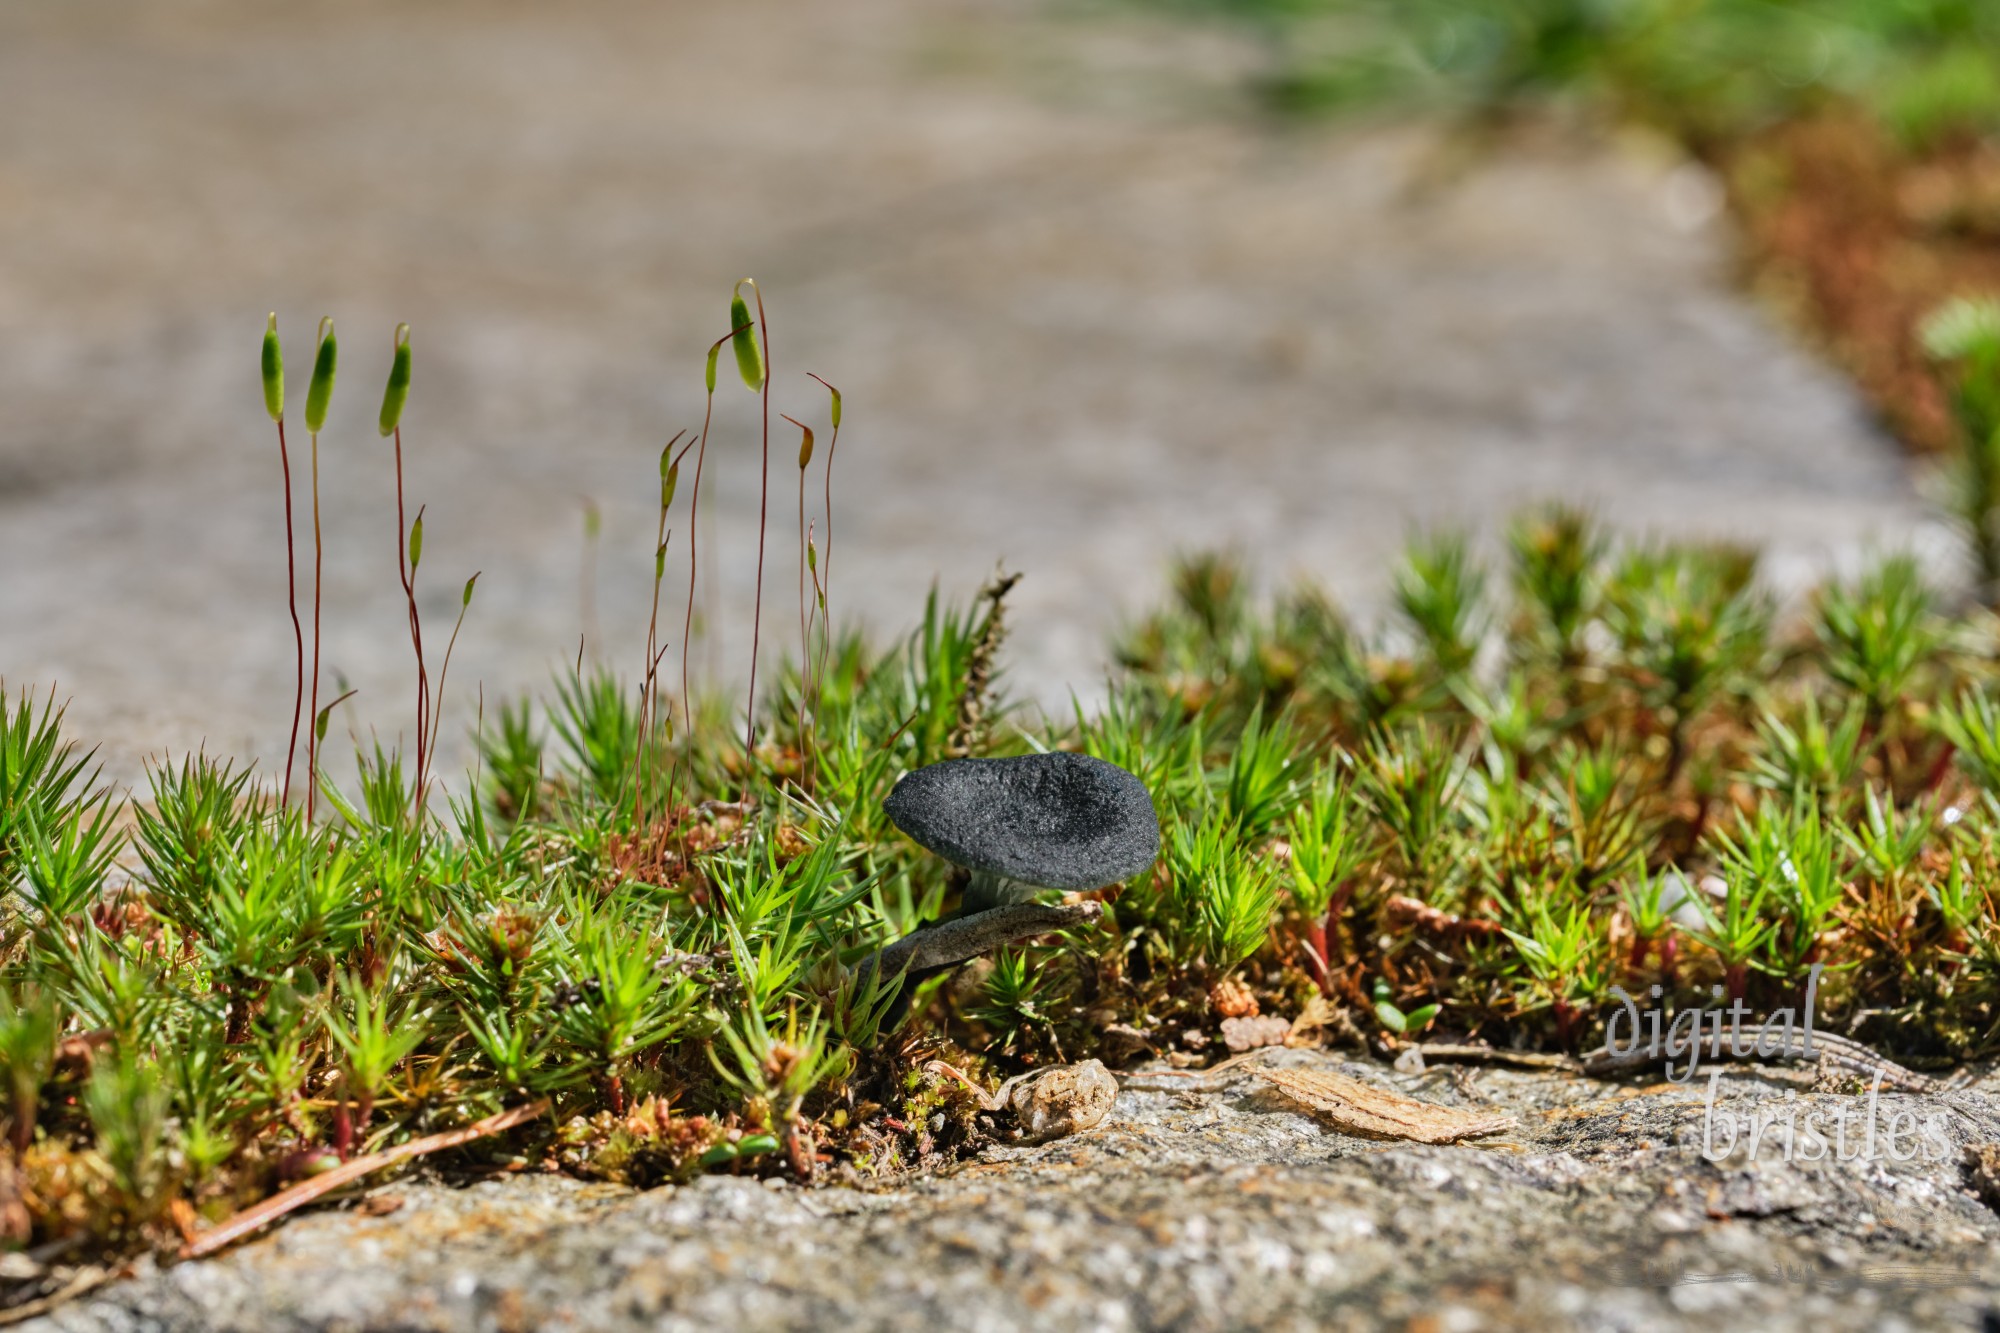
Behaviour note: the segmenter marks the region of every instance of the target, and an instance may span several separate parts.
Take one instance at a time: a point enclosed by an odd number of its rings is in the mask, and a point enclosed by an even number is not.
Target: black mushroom
[[[961,759],[939,762],[904,775],[885,802],[885,811],[898,828],[925,848],[972,873],[959,914],[923,926],[862,963],[917,980],[1019,939],[1093,922],[1103,913],[1097,901],[1050,905],[1033,901],[1039,890],[1090,890],[1122,882],[1150,868],[1159,853],[1159,819],[1144,785],[1132,774],[1109,762],[1080,754],[1056,752],[1001,759]]]

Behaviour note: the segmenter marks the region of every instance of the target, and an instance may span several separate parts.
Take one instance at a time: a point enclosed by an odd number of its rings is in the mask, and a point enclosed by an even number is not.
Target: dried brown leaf
[[[1258,1068],[1254,1073],[1334,1127],[1354,1135],[1438,1144],[1494,1133],[1514,1126],[1513,1117],[1503,1113],[1462,1110],[1430,1103],[1381,1089],[1337,1072]]]

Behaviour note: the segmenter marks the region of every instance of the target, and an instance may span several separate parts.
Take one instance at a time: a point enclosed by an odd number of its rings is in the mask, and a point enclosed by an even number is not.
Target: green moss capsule
[[[813,455],[815,440],[813,431],[808,427],[802,427],[802,440],[798,457],[798,464],[801,471],[807,468]]]
[[[737,294],[732,296],[731,313],[732,342],[740,374],[746,386],[753,390],[761,390],[764,384],[765,372],[763,353],[747,303],[740,294],[742,284],[738,283]]]
[[[831,403],[830,418],[832,427],[837,435],[841,425],[843,401],[841,391],[816,373],[808,372],[809,377],[821,384],[829,392]]]
[[[412,525],[408,541],[409,564],[413,575],[419,565],[423,546],[423,515],[420,510]]]
[[[478,571],[467,580],[463,590],[461,606],[463,610],[468,608],[473,597],[476,584],[480,576]]]
[[[337,365],[337,342],[332,319],[329,315],[321,320],[319,342],[305,410],[305,423],[309,432],[317,434],[323,427],[334,384]]]
[[[673,463],[668,468],[662,480],[661,491],[661,507],[663,511],[670,509],[673,500],[677,489],[679,467],[679,463]]]
[[[274,422],[282,421],[284,406],[284,390],[282,352],[276,322],[275,312],[270,312],[267,321],[267,329],[262,340],[261,367],[264,398],[267,410]]]
[[[717,380],[717,369],[719,356],[723,343],[729,340],[725,338],[716,342],[709,350],[706,364],[705,381],[707,393],[711,395],[715,392]]]
[[[656,548],[655,575],[656,584],[663,579],[667,549],[667,544],[663,542]]]
[[[400,323],[396,330],[392,365],[385,391],[379,419],[380,434],[385,438],[391,436],[397,429],[409,389],[411,366],[410,331],[408,323]]]

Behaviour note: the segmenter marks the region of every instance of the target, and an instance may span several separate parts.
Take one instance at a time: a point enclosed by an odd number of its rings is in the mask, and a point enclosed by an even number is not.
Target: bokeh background
[[[461,759],[476,703],[540,686],[583,652],[637,675],[651,583],[658,450],[703,415],[702,364],[737,278],[755,275],[769,304],[776,407],[826,432],[825,376],[847,405],[833,480],[833,611],[890,636],[914,625],[930,586],[963,601],[1000,561],[1026,575],[1011,603],[1010,680],[1049,707],[1097,690],[1112,629],[1158,596],[1173,552],[1233,547],[1265,581],[1312,576],[1364,616],[1379,608],[1394,553],[1416,528],[1458,524],[1488,544],[1518,506],[1555,495],[1594,505],[1622,528],[1761,542],[1770,581],[1792,592],[1866,551],[1917,545],[1948,565],[1950,541],[1917,493],[1922,474],[1841,368],[1751,294],[1718,135],[1668,126],[1590,53],[1629,63],[1620,34],[1456,26],[1466,7],[1408,6],[1409,30],[1374,5],[1088,6],[991,0],[568,0],[560,5],[488,0],[25,0],[0,7],[0,679],[58,690],[117,778],[136,779],[145,756],[200,746],[281,763],[293,682],[278,455],[255,370],[267,310],[286,336],[300,514],[307,440],[297,422],[318,318],[336,318],[343,370],[321,446],[326,696],[359,690],[336,724],[394,741],[413,721],[388,449],[374,422],[396,322],[412,324],[416,380],[405,419],[410,505],[427,505],[423,608],[435,653],[472,571],[483,573],[455,660],[447,734]],[[759,505],[757,404],[725,359],[703,492],[704,624],[695,670],[722,684],[746,674]],[[773,653],[797,642],[796,433],[774,433],[764,643]],[[1746,104],[1738,127],[1894,84],[1879,63],[1853,74],[1840,47],[1822,63],[1765,70],[1810,106]],[[664,621],[677,629],[689,536],[680,500]],[[1590,19],[1611,5],[1486,5],[1487,15]]]

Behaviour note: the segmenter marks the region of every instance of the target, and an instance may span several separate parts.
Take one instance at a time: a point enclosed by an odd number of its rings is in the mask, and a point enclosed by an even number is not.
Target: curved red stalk
[[[304,699],[304,674],[305,668],[303,635],[297,607],[296,568],[292,491],[284,423],[281,417],[277,423],[283,478],[287,558],[289,611],[295,635],[295,701],[289,741],[282,798],[282,803],[288,806],[300,722]]]
[[[711,424],[714,393],[712,388],[708,390],[703,423],[695,448],[697,459],[691,494],[690,515],[690,571],[684,623],[682,665],[682,685],[684,728],[683,751],[692,735],[691,690],[689,666],[692,620],[695,601],[700,535],[697,525],[699,498],[706,444]],[[667,799],[669,817],[677,791],[681,756],[677,753],[670,776]],[[714,354],[739,331],[734,329],[710,346],[710,355]]]
[[[408,617],[418,672],[418,693],[416,717],[416,768],[414,790],[421,792],[427,768],[427,755],[425,742],[429,691],[420,628],[420,616],[414,593],[413,571],[409,569],[407,561],[407,529],[405,525],[404,481],[400,429],[399,425],[394,432],[398,531],[397,554],[400,579],[406,595]]]
[[[831,474],[841,426],[836,421],[832,426],[824,469],[824,513],[829,534],[822,560],[823,571],[817,591],[823,602],[822,649],[819,667],[815,674],[815,681],[823,686],[826,659],[830,656],[831,627],[830,576],[832,547]],[[839,394],[837,389],[815,373],[808,372],[809,376],[819,382],[838,398]],[[816,698],[815,717],[818,711]]]
[[[430,710],[431,731],[426,751],[434,752],[441,725],[442,703],[451,654],[469,606],[469,594],[462,604],[442,662],[435,700]],[[427,795],[428,772],[418,786],[418,812],[421,817]],[[474,582],[480,574],[476,572],[473,577]]]
[[[761,597],[764,568],[768,509],[768,480],[770,395],[773,367],[761,291],[752,281],[752,286],[757,295],[759,336],[762,343],[763,364],[762,403],[762,445],[761,449],[759,546],[753,614],[753,638],[749,688],[746,706],[746,742],[744,760],[744,796],[747,800],[754,761],[754,720],[756,700],[755,688],[761,631]]]
[[[323,547],[318,480],[318,458],[317,431],[311,434],[311,474],[314,540],[315,546],[313,611],[314,633],[310,697],[315,723],[308,733],[308,767],[307,820],[311,821],[315,810],[317,785],[318,717],[317,695],[321,652],[321,619]]]

